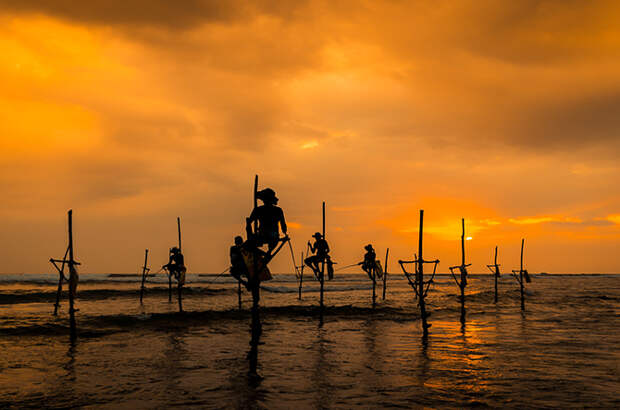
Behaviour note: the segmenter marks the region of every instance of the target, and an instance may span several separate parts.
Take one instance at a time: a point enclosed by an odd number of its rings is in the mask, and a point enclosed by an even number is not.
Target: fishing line
[[[213,283],[220,277],[230,269],[228,266],[226,269],[217,275],[216,276],[212,281],[207,281],[206,284],[211,284]]]
[[[298,279],[300,275],[299,274],[298,267],[297,267],[295,259],[293,250],[290,239],[288,241],[287,240],[290,251],[292,260],[296,275],[296,276]]]
[[[339,271],[344,269],[359,265],[359,263],[354,263],[356,264],[347,265],[343,267],[341,267],[335,270],[335,271]]]

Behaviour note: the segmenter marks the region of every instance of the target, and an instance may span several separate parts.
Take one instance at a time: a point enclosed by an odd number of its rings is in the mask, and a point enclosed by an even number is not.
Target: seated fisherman
[[[263,205],[254,208],[249,218],[246,219],[246,230],[248,233],[248,239],[251,239],[257,247],[267,244],[270,253],[276,247],[280,239],[279,232],[281,227],[283,235],[287,235],[287,227],[282,209],[277,206],[278,200],[274,192],[270,187],[257,192],[257,198],[263,202]],[[258,232],[252,232],[252,223],[258,220]]]
[[[249,278],[248,270],[244,259],[242,254],[243,244],[243,238],[239,236],[234,237],[235,245],[230,247],[230,259],[231,261],[230,274],[247,288],[249,288],[249,284],[248,280],[243,279],[243,275],[244,277]]]
[[[319,266],[320,263],[327,262],[328,264],[332,263],[329,257],[329,246],[326,240],[322,237],[321,233],[317,232],[312,237],[316,239],[313,245],[308,241],[309,248],[314,255],[309,257],[304,260],[304,263],[312,269],[316,275],[321,274],[321,269]]]
[[[369,244],[363,248],[367,251],[364,257],[364,261],[358,263],[362,268],[368,275],[370,279],[374,281],[373,273],[376,267],[376,254],[371,244]]]
[[[173,275],[176,280],[181,284],[184,284],[185,278],[186,268],[184,264],[184,257],[179,248],[178,247],[174,247],[170,249],[169,263],[162,267],[168,270],[169,274]]]

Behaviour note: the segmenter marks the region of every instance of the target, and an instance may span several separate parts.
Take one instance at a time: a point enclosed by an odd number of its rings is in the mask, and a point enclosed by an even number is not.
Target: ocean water
[[[526,289],[526,311],[520,309],[518,282],[508,274],[499,280],[499,303],[493,304],[493,275],[471,275],[466,292],[467,321],[463,327],[459,320],[458,289],[450,276],[439,276],[428,295],[431,329],[427,339],[423,339],[415,297],[402,275],[388,275],[386,300],[382,299],[379,284],[376,309],[371,306],[372,284],[365,275],[336,273],[336,279],[326,283],[324,315],[318,315],[318,282],[306,274],[301,301],[297,296],[297,281],[294,275],[278,274],[262,288],[260,316],[262,327],[260,342],[251,353],[251,298],[247,291],[242,292],[243,306],[239,311],[236,284],[227,276],[189,275],[184,295],[184,314],[178,314],[176,301],[168,302],[167,278],[161,275],[149,279],[143,305],[139,304],[139,277],[82,274],[77,302],[78,337],[72,342],[69,336],[66,293],[57,317],[52,316],[57,277],[53,275],[0,275],[0,407],[182,408],[400,408],[532,408],[620,408],[620,275],[535,275]],[[257,374],[249,372],[251,360],[255,360]]]

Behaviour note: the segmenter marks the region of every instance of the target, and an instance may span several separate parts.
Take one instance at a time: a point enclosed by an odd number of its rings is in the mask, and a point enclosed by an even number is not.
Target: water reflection
[[[326,331],[321,324],[317,333],[317,339],[313,350],[317,352],[317,357],[313,371],[312,378],[313,390],[316,394],[315,399],[315,408],[327,408],[331,407],[333,396],[333,386],[330,380],[329,376],[332,372],[333,364],[328,360],[327,356],[330,350],[328,345],[330,342],[325,339],[325,333]]]
[[[248,380],[250,384],[257,384],[260,382],[261,378],[257,371],[258,365],[258,347],[260,343],[260,338],[262,334],[262,324],[260,318],[260,312],[258,308],[252,308],[252,316],[250,334],[251,332],[250,346],[251,346],[247,356],[249,364]]]
[[[66,354],[68,360],[63,367],[66,371],[65,380],[66,382],[75,383],[76,379],[75,364],[75,359],[77,347],[73,339]],[[73,390],[69,388],[68,390]]]

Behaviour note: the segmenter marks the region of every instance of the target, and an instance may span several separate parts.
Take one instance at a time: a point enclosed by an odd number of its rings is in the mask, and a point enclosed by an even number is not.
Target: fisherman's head
[[[180,252],[180,249],[179,248],[175,246],[175,247],[170,248],[170,253],[171,253],[175,254]]]
[[[316,232],[316,233],[312,235],[312,237],[318,240],[318,239],[322,238],[322,234],[318,232]]]
[[[256,193],[257,194],[257,198],[263,201],[263,203],[268,204],[272,204],[274,205],[278,203],[278,199],[275,194],[274,190],[270,188],[266,188]]]
[[[364,249],[368,251],[373,250],[373,248],[371,244],[366,245],[364,248]]]
[[[243,244],[243,238],[240,236],[236,236],[234,239],[234,241],[235,245],[239,246]]]

